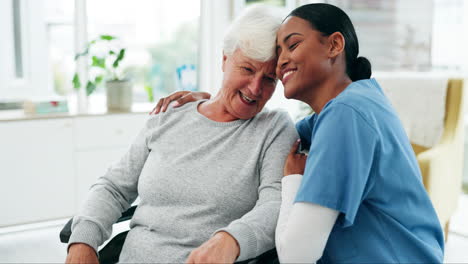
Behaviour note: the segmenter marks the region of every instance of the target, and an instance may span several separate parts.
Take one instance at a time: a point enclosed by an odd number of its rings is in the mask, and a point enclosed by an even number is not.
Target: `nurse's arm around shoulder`
[[[280,213],[276,231],[276,248],[281,263],[315,263],[321,258],[329,236],[338,217],[339,212],[316,204],[304,202],[294,203],[295,197],[301,183],[302,177],[307,159],[307,155],[303,154],[297,152],[299,147],[300,141],[294,142],[294,144],[286,160],[282,182],[282,201]]]

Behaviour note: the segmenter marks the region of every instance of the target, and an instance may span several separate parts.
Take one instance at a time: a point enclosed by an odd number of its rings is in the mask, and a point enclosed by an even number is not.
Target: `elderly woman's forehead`
[[[276,57],[270,60],[266,61],[258,60],[258,58],[253,58],[245,54],[242,50],[238,48],[230,55],[234,60],[239,61],[243,61],[258,64],[264,64],[271,63],[272,61],[276,62]]]
[[[274,72],[276,67],[277,60],[275,59],[273,60],[272,60],[264,62],[260,61],[252,60],[252,64],[258,69],[263,69],[268,72]]]
[[[276,64],[276,58],[268,61],[261,61],[245,56],[241,55],[243,56],[237,56],[235,57],[239,60],[238,61],[246,62],[260,66],[266,66],[272,64]]]

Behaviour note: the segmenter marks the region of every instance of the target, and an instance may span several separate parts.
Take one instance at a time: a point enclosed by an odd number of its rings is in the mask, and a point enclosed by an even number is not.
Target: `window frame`
[[[51,92],[51,87],[48,87],[50,70],[40,71],[36,69],[43,69],[43,65],[44,61],[48,61],[48,54],[46,32],[45,27],[42,27],[44,21],[43,8],[43,0],[12,0],[10,1],[1,1],[4,8],[0,8],[3,19],[0,30],[3,34],[5,38],[0,47],[2,55],[5,59],[0,64],[4,70],[0,76],[0,80],[4,83],[0,98],[8,100],[15,100],[46,95]],[[17,78],[15,72],[15,42],[13,28],[13,1],[19,1],[20,22],[21,52],[23,70],[23,78]]]

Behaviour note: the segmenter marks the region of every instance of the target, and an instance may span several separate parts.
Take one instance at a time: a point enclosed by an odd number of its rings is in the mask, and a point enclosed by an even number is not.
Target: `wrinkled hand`
[[[167,108],[171,102],[176,101],[173,105],[173,107],[178,107],[183,105],[189,102],[192,102],[203,99],[210,99],[211,95],[211,94],[204,92],[177,91],[173,93],[166,97],[160,99],[155,107],[150,113],[150,115],[157,114],[161,111],[164,112],[168,109]]]
[[[300,144],[300,140],[298,139],[293,145],[288,156],[287,157],[284,168],[284,176],[295,174],[304,174],[305,164],[306,166],[307,155],[302,153],[298,153],[299,148]]]
[[[89,264],[99,264],[99,261],[95,251],[92,247],[86,244],[82,243],[75,243],[77,244],[72,244],[69,248],[68,254],[66,260],[66,264],[84,263]]]
[[[187,264],[204,263],[234,263],[238,256],[240,252],[239,246],[237,242],[229,233],[221,231],[217,233],[210,239],[204,243],[199,247],[191,252],[191,253],[186,261]]]

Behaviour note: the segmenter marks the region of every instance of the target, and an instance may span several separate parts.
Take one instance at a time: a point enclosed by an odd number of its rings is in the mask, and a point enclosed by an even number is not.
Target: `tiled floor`
[[[66,246],[60,243],[58,235],[65,221],[57,221],[53,223],[49,223],[49,227],[36,228],[32,230],[5,233],[5,230],[0,230],[0,263],[63,263],[66,257]],[[459,209],[452,219],[451,228],[446,245],[445,259],[444,263],[468,263],[468,195],[465,195],[460,198]],[[114,233],[126,228],[124,223],[114,229]]]

